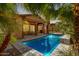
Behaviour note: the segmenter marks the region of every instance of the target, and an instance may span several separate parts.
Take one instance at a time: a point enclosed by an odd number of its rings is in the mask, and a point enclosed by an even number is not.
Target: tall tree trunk
[[[0,53],[2,53],[5,49],[6,48],[7,48],[9,41],[10,43],[10,38],[11,34],[9,32],[5,37],[5,38],[0,48]]]
[[[75,17],[74,15],[75,19],[74,26],[75,24],[74,28],[75,32],[74,37],[75,35],[73,42],[73,47],[74,53],[75,55],[79,55],[79,4],[74,4],[74,13]]]

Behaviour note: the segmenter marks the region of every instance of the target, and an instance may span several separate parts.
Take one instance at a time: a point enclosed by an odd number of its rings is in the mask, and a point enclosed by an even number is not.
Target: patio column
[[[44,26],[44,33],[47,34],[47,23],[45,23]]]
[[[52,33],[53,31],[53,23],[52,25]]]
[[[44,35],[45,33],[45,25],[43,23],[42,29]]]
[[[44,27],[44,33],[47,34],[49,33],[49,23],[45,23],[43,27]]]
[[[49,23],[47,23],[46,26],[47,34],[49,34]]]
[[[38,33],[38,23],[36,23],[35,26],[35,35],[39,34]]]
[[[31,25],[29,23],[29,28],[28,35],[30,32],[30,27]]]

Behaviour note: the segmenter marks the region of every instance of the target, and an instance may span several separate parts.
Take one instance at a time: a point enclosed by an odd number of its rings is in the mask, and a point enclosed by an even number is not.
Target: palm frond
[[[16,24],[17,24],[16,21],[14,18],[16,14],[15,14],[15,8],[16,8],[16,5],[15,4],[8,4],[8,3],[5,3],[5,4],[0,4],[0,14],[2,14],[2,15],[0,15],[0,27],[4,31],[12,32],[14,30],[19,27]],[[16,26],[17,26],[17,27]],[[16,27],[16,28],[15,27]]]

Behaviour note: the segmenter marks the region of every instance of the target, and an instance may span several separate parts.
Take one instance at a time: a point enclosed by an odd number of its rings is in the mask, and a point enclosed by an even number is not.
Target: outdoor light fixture
[[[55,24],[61,22],[61,20],[50,20],[50,24]]]

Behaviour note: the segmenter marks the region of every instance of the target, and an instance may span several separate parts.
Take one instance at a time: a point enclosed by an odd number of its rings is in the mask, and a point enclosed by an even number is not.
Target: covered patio
[[[23,20],[23,34],[33,34],[38,35],[38,33],[43,34],[44,32],[44,22],[40,17],[31,15],[26,15],[24,19]]]
[[[53,31],[53,24],[47,23],[46,25],[45,21],[40,17],[38,16],[34,16],[31,14],[26,15],[28,14],[21,14],[23,15],[18,15],[18,19],[21,18],[21,22],[22,26],[21,25],[22,31],[22,37],[25,35],[34,35],[47,34],[51,31]]]

